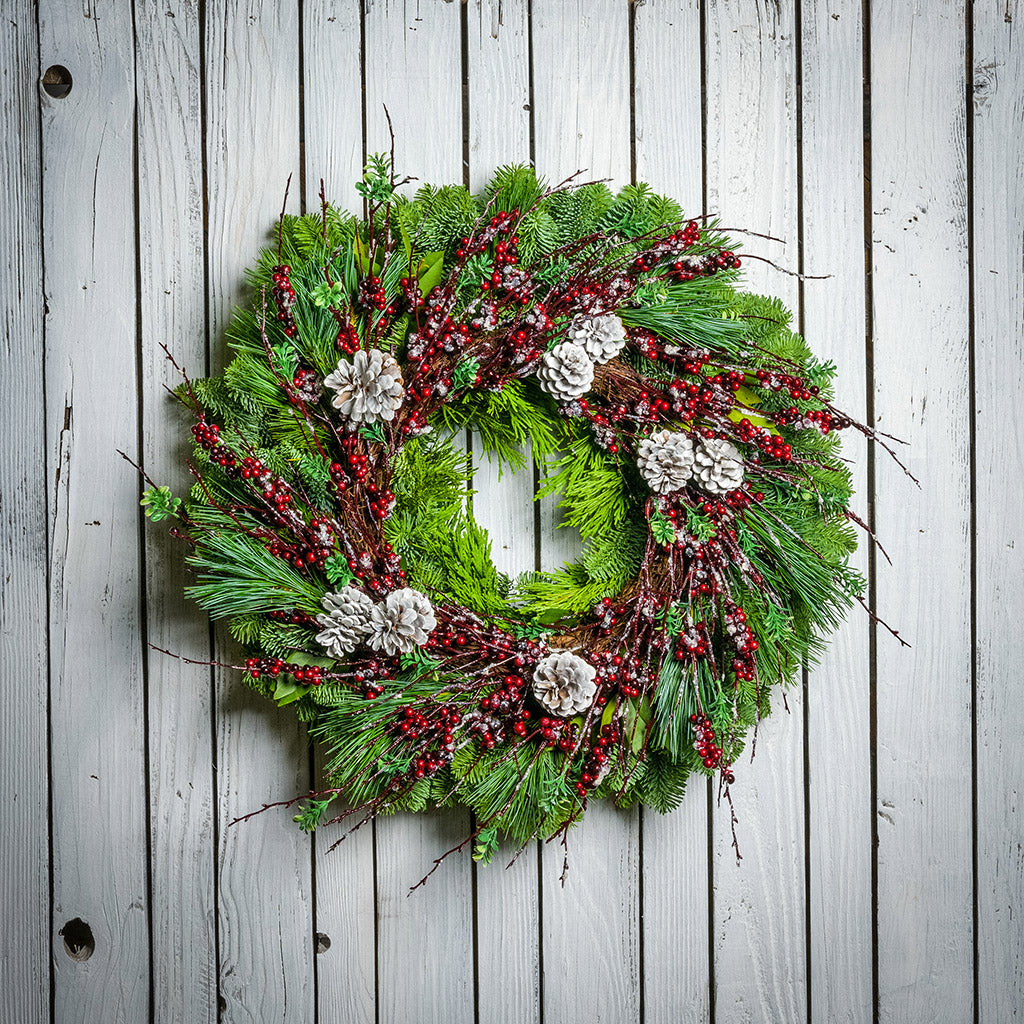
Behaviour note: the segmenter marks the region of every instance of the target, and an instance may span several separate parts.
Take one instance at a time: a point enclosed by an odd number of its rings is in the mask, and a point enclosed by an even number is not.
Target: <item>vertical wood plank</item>
[[[159,346],[164,342],[192,375],[202,376],[206,360],[203,225],[203,161],[198,7],[193,1],[135,5],[136,59],[145,72],[136,82],[137,103],[140,247],[139,260],[142,406],[142,461],[151,478],[185,495],[192,481],[183,463],[186,415],[165,392],[181,381]],[[215,942],[215,885],[214,790],[212,774],[211,681],[209,670],[150,652],[148,656],[151,881],[154,893],[152,931],[154,1020],[168,1023],[214,1021],[217,1013],[217,952]],[[185,544],[169,536],[166,526],[148,524],[145,532],[147,641],[161,648],[199,660],[210,657],[209,631],[202,613],[183,597]]]
[[[808,822],[810,949],[811,962],[810,997],[813,1019],[852,1024],[872,1019],[872,889],[870,723],[871,682],[868,617],[856,607],[834,637],[819,667],[809,673],[807,720],[809,788]],[[803,326],[813,352],[838,364],[836,403],[862,422],[866,421],[863,115],[863,44],[860,0],[805,3],[802,16],[802,206],[804,265],[810,274],[831,274],[827,281],[808,281],[803,288]],[[843,455],[853,462],[856,511],[867,522],[867,447],[861,436],[849,430],[843,437]],[[853,561],[861,573],[867,570],[867,537]]]
[[[743,861],[738,865],[732,849],[728,806],[717,804],[714,813],[714,926],[717,1019],[790,1022],[806,1018],[806,969],[804,903],[803,707],[798,688],[788,692],[788,715],[780,692],[773,695],[774,713],[758,727],[757,758],[742,757],[735,767],[738,782],[732,787]],[[784,244],[740,237],[744,248],[795,269],[799,262],[797,211],[794,18],[792,5],[715,0],[706,6],[707,206],[726,227],[748,228],[784,239]],[[794,312],[798,296],[794,281],[747,259],[744,288],[779,296]]]
[[[150,972],[147,887],[144,688],[141,652],[138,492],[137,476],[115,455],[118,447],[136,455],[137,408],[133,141],[134,87],[133,36],[130,6],[102,3],[78,8],[73,18],[64,4],[39,3],[41,64],[63,64],[74,77],[68,96],[43,103],[43,236],[45,240],[47,449],[49,457],[51,700],[54,995],[55,1017],[61,1021],[142,1020],[148,1016]],[[70,955],[59,932],[74,918],[90,926],[95,950],[88,959]],[[75,951],[75,928],[65,933]]]
[[[667,816],[642,808],[643,958],[642,969],[646,1024],[704,1024],[710,1015],[709,950],[708,784],[694,776],[681,806]],[[700,11],[697,0],[653,0],[634,8],[634,97],[636,178],[679,200],[688,214],[699,215],[703,208]]]
[[[1017,1020],[1024,1011],[1024,953],[1020,917],[1024,895],[1024,858],[1021,851],[1021,798],[1024,785],[1024,749],[1018,725],[1024,717],[1024,691],[1019,684],[1018,625],[1021,615],[1020,582],[1024,577],[1024,554],[1020,525],[1020,481],[1024,468],[1024,431],[1017,403],[1024,388],[1024,334],[1021,311],[1024,301],[1024,270],[1020,256],[1024,229],[1024,146],[1020,125],[1024,124],[1024,46],[1020,35],[1024,9],[1019,2],[991,1],[974,5],[973,68],[973,207],[976,520],[976,600],[977,890],[978,1019],[981,1024]]]
[[[905,651],[879,630],[877,652],[877,898],[879,1021],[970,1020],[973,1014],[970,591],[970,453],[968,329],[965,31],[964,5],[951,0],[923,5],[871,5],[871,196],[872,200],[875,416],[877,426],[908,441],[907,462],[922,484],[917,490],[880,451],[876,458],[876,525],[896,567],[878,564],[877,593],[879,613],[896,622],[914,649]]]
[[[48,1021],[49,1017],[49,850],[46,824],[49,807],[47,747],[47,515],[45,474],[46,458],[43,389],[43,279],[40,181],[38,40],[34,4],[21,1],[8,11],[9,26],[0,40],[0,94],[9,125],[0,144],[0,176],[7,186],[0,193],[0,237],[5,238],[9,253],[0,272],[3,331],[4,393],[0,406],[0,437],[14,440],[0,465],[0,578],[4,590],[0,606],[0,671],[4,693],[18,693],[17,712],[5,714],[0,721],[0,758],[7,796],[0,806],[0,931],[5,937],[0,963],[0,1020]]]
[[[538,846],[531,843],[511,867],[505,868],[517,850],[514,844],[504,843],[489,865],[476,868],[478,999],[482,1019],[495,1024],[529,1024],[540,1016],[540,983]],[[467,7],[469,182],[474,192],[483,188],[496,167],[513,162],[529,163],[530,152],[528,16],[527,4],[512,4],[498,0],[474,0]],[[473,515],[491,537],[493,561],[499,570],[513,576],[535,568],[533,475],[530,464],[515,474],[505,473],[501,478],[473,434]]]
[[[271,1022],[313,1017],[311,874],[310,844],[285,811],[273,811],[247,823],[231,826],[227,822],[268,802],[307,791],[310,782],[305,732],[287,709],[280,711],[248,689],[236,673],[228,672],[218,682],[218,812],[221,823],[219,857],[220,972],[224,1020]],[[205,35],[209,236],[208,247],[210,332],[213,370],[220,370],[227,356],[222,337],[234,306],[253,300],[242,273],[254,260],[260,246],[269,241],[279,213],[286,180],[294,172],[288,209],[298,210],[299,110],[299,47],[297,7],[251,0],[243,5],[221,1],[205,5]]]
[[[542,944],[545,972],[542,996],[544,1019],[625,1022],[640,1020],[640,973],[638,811],[620,812],[604,800],[590,805],[583,823],[569,837],[570,870],[564,888],[560,884],[563,851],[550,845],[542,850]],[[612,189],[630,181],[629,6],[612,0],[557,2],[553,0],[533,0],[535,155],[538,172],[555,183],[583,168],[588,171],[581,180],[609,177]],[[552,501],[544,501],[541,510],[541,565],[547,569],[579,555],[578,539],[568,529],[556,532],[557,520]]]
[[[302,6],[303,94],[305,181],[305,210],[314,213],[319,207],[319,182],[323,178],[328,201],[353,212],[360,212],[362,203],[353,185],[361,178],[363,162],[361,16],[359,5],[345,0],[306,0]]]
[[[327,199],[344,209],[360,212],[361,200],[353,187],[361,176],[363,162],[361,44],[360,8],[346,0],[311,0],[303,8],[305,210],[315,212],[319,207],[318,186],[323,178]],[[317,1007],[321,1021],[343,1021],[347,1024],[372,1024],[376,1015],[373,827],[365,827],[346,838],[334,851],[329,849],[347,827],[321,829],[314,837],[317,947]],[[318,751],[316,785],[322,784]]]
[[[470,815],[460,809],[421,815],[402,814],[377,821],[378,950],[379,1010],[381,1021],[457,1024],[474,1019],[474,958],[472,870],[468,854],[453,854],[425,886],[409,895],[408,890],[428,871],[434,859],[462,841],[471,832]],[[458,4],[367,0],[365,8],[367,151],[387,151],[390,145],[384,109],[386,103],[395,129],[397,169],[401,175],[413,174],[422,182],[442,184],[462,181],[462,79],[460,63],[460,10]]]

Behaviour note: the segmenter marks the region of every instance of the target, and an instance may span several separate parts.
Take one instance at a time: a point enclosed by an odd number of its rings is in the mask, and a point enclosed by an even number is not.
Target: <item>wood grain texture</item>
[[[667,816],[646,808],[641,809],[643,910],[643,981],[646,1024],[705,1024],[710,1014],[711,990],[709,981],[708,786],[701,777],[693,777],[681,807]],[[636,178],[679,200],[687,214],[699,215],[703,208],[701,77],[701,26],[697,0],[654,0],[636,7],[634,19],[634,62],[636,70],[634,93]]]
[[[749,1022],[973,1021],[1017,1021],[1024,1005],[1021,715],[1024,704],[1016,678],[1024,450],[1017,396],[1024,384],[1021,3],[1017,0],[907,4],[830,0],[742,0],[336,0],[64,4],[10,0],[3,55],[4,388],[0,436],[15,439],[0,466],[0,673],[19,706],[0,727],[0,761],[8,797],[0,811],[0,1020],[37,1023],[58,1022],[369,1021]],[[570,880],[560,887],[561,850],[530,849],[511,872],[452,856],[423,890],[405,891],[471,828],[466,812],[389,818],[325,856],[329,830],[313,849],[284,810],[229,828],[226,820],[309,785],[307,740],[291,714],[251,695],[233,671],[217,678],[144,650],[146,642],[202,657],[209,639],[205,618],[180,598],[181,550],[149,524],[140,578],[137,478],[114,450],[140,456],[153,476],[182,487],[183,423],[159,389],[173,379],[156,346],[165,340],[194,373],[224,366],[223,332],[235,304],[251,298],[240,275],[273,230],[288,173],[294,172],[289,210],[314,209],[321,175],[331,200],[359,210],[353,185],[367,148],[388,148],[383,102],[395,121],[399,172],[480,186],[495,165],[535,154],[541,175],[631,178],[630,102],[636,175],[700,212],[705,161],[708,213],[788,241],[747,240],[745,249],[832,279],[802,286],[747,258],[748,285],[801,305],[811,348],[839,364],[839,402],[857,415],[872,399],[879,427],[904,437],[921,492],[876,451],[876,525],[895,566],[879,561],[878,609],[915,647],[906,652],[879,629],[876,683],[872,690],[865,619],[854,612],[807,687],[761,726],[756,760],[736,765],[741,867],[732,863],[726,808],[711,807],[714,847],[708,864],[706,791],[697,784],[669,818],[594,806],[570,840]],[[579,550],[547,501],[535,543],[528,474],[499,481],[477,452],[475,514],[492,530],[498,567],[556,566]],[[89,960],[71,960],[58,930],[76,916],[91,925],[97,949]],[[39,72],[54,62],[70,69],[75,85],[65,100],[38,93]],[[872,823],[877,830],[877,1007],[872,1005]],[[862,513],[867,510],[865,446],[848,441]],[[865,380],[864,308],[873,318],[874,383]],[[872,244],[868,301],[862,251],[866,181]],[[802,101],[802,180],[797,179],[797,97]],[[972,807],[972,667],[977,801]],[[865,58],[872,103],[861,111]],[[315,957],[315,931],[332,944]],[[870,747],[873,692],[878,745]]]
[[[737,864],[731,842],[729,810],[724,801],[715,806],[713,818],[715,856],[713,866],[716,1003],[718,1020],[783,1021],[804,1020],[806,1009],[805,895],[802,698],[797,687],[788,693],[788,714],[781,693],[773,694],[773,713],[756,730],[756,758],[751,761],[754,737],[735,766],[737,782],[733,789],[742,862]],[[717,0],[706,7],[707,167],[707,207],[727,227],[747,228],[784,239],[784,243],[740,236],[744,250],[771,258],[794,270],[799,264],[796,161],[795,29],[792,6],[767,2],[745,3]],[[798,297],[794,281],[747,257],[743,287],[777,296],[794,311]]]
[[[43,103],[43,237],[45,241],[47,450],[49,467],[51,728],[52,758],[54,1013],[59,1021],[142,1020],[148,1013],[150,973],[146,850],[145,723],[141,630],[137,476],[115,454],[121,446],[135,455],[137,426],[136,335],[133,150],[134,72],[131,9],[106,2],[69,15],[64,4],[39,4],[41,66],[59,63],[71,70],[74,86],[66,98]],[[76,917],[90,926],[96,950],[87,961],[69,957],[59,931]]]
[[[540,894],[538,882],[538,844],[532,843],[507,867],[516,853],[516,844],[505,843],[489,865],[476,867],[477,934],[476,941],[478,1001],[481,1020],[494,1024],[528,1024],[540,1017]],[[475,192],[483,188],[498,165],[530,162],[529,64],[527,6],[494,0],[473,0],[466,8],[469,185]],[[473,434],[471,441],[474,493],[472,508],[475,519],[489,532],[495,566],[512,577],[536,567],[532,463],[513,474],[500,474]]]
[[[305,194],[302,201],[306,212],[318,211],[320,179],[324,180],[327,199],[343,208],[361,212],[362,202],[354,186],[361,176],[363,163],[360,16],[358,6],[341,0],[316,0],[303,6],[303,34]],[[374,845],[373,828],[368,826],[346,837],[334,850],[330,849],[350,825],[321,828],[314,836],[315,858],[315,906],[317,1005],[320,1020],[372,1024],[376,1008]],[[325,783],[321,769],[323,752],[317,749],[315,786]]]
[[[304,206],[307,212],[316,212],[319,204],[318,194],[320,179],[324,180],[328,201],[354,212],[361,211],[362,201],[353,187],[362,175],[363,162],[361,19],[359,5],[346,0],[308,0],[302,7],[304,93],[303,98],[305,177],[306,191]]]
[[[1021,924],[1024,896],[1024,857],[1021,846],[1021,801],[1024,790],[1024,747],[1017,724],[1024,718],[1024,691],[1019,683],[1016,644],[1020,581],[1024,578],[1024,547],[1020,539],[1020,482],[1024,467],[1024,424],[1016,402],[1024,387],[1024,267],[1021,260],[1024,241],[1024,150],[1020,126],[1024,123],[1024,43],[1020,35],[1024,9],[1019,2],[991,1],[974,5],[973,64],[973,199],[975,440],[977,557],[975,582],[977,626],[976,666],[977,820],[977,947],[979,1024],[1018,1021],[1024,1013],[1024,953]]]
[[[904,456],[922,486],[915,488],[882,452],[876,456],[876,531],[898,562],[892,570],[879,559],[877,581],[878,614],[895,622],[914,649],[904,650],[879,630],[877,650],[877,904],[879,1021],[970,1020],[973,1011],[971,826],[970,455],[964,5],[950,1],[918,5],[871,5],[871,170],[875,410],[876,426],[909,442]]]
[[[206,358],[203,221],[203,159],[198,5],[191,1],[158,6],[135,4],[136,61],[146,71],[136,82],[140,237],[144,242],[138,255],[140,296],[142,461],[150,477],[182,496],[193,483],[184,465],[186,413],[165,392],[181,380],[159,346],[164,342],[192,375],[203,375]],[[151,886],[159,896],[152,908],[153,1012],[156,1022],[217,1020],[217,959],[214,898],[216,863],[211,715],[212,691],[210,671],[149,651],[148,674]],[[145,534],[147,642],[198,661],[210,657],[209,629],[197,607],[184,599],[186,546],[164,527],[147,524]]]
[[[419,183],[446,184],[464,181],[462,157],[462,75],[459,57],[461,46],[459,6],[447,0],[428,3],[418,0],[364,0],[366,41],[365,93],[368,152],[387,152],[390,146],[385,107],[389,108],[395,133],[397,172],[416,176]]]
[[[586,171],[579,180],[607,179],[614,190],[630,181],[630,116],[628,7],[613,0],[535,0],[531,3],[534,62],[535,130],[535,155],[538,172],[554,184],[579,171]]]
[[[38,41],[34,5],[23,1],[8,8],[8,27],[0,40],[0,95],[8,124],[0,142],[0,176],[7,186],[0,193],[0,237],[4,237],[8,255],[0,271],[2,301],[4,386],[0,410],[0,437],[17,440],[0,463],[0,686],[6,694],[18,693],[17,712],[3,715],[0,724],[0,754],[7,797],[0,804],[0,932],[4,937],[0,959],[0,1020],[48,1021],[50,988],[48,794],[47,724],[47,516],[45,475],[46,456],[43,394],[43,271],[41,237]]]
[[[563,864],[562,850],[554,845],[542,848],[542,943],[545,972],[542,996],[544,1020],[629,1022],[640,1019],[640,969],[638,811],[621,812],[604,802],[591,804],[583,823],[569,835],[569,872],[564,888],[559,881]],[[584,168],[583,180],[608,177],[613,188],[629,182],[629,41],[628,6],[614,1],[557,3],[547,0],[533,3],[535,157],[538,171],[554,183]],[[540,557],[543,568],[554,568],[578,555],[580,543],[572,530],[558,528],[560,518],[551,500],[541,502]]]
[[[247,688],[236,672],[225,672],[218,681],[217,727],[218,813],[221,822],[219,856],[220,971],[223,1021],[300,1021],[313,1018],[313,946],[310,841],[279,808],[247,823],[231,826],[229,821],[268,802],[289,798],[310,788],[306,734],[287,710],[279,710]],[[275,227],[288,174],[294,174],[288,209],[299,209],[299,44],[297,7],[254,1],[246,4],[208,3],[205,9],[205,48],[207,87],[208,252],[211,365],[219,370],[228,356],[222,338],[234,306],[254,300],[242,276]],[[232,647],[221,642],[219,650],[231,657]]]
[[[872,1016],[872,890],[870,723],[871,684],[868,616],[855,606],[818,667],[809,673],[807,706],[809,859],[810,997],[812,1019],[859,1024]],[[860,421],[866,421],[863,100],[863,44],[859,0],[816,2],[803,5],[801,83],[803,264],[809,274],[830,275],[827,281],[807,281],[802,294],[804,332],[815,354],[838,364],[836,403]],[[843,455],[853,463],[856,512],[868,520],[867,448],[860,434],[848,430],[843,438]],[[852,564],[866,574],[868,541],[864,536]]]
[[[410,895],[408,891],[430,868],[434,860],[466,838],[472,830],[470,815],[460,809],[423,815],[400,814],[377,822],[378,947],[379,1009],[381,1022],[415,1021],[460,1024],[474,1019],[474,940],[471,860],[467,851],[450,856],[425,886]],[[389,108],[396,136],[396,157],[399,173],[415,175],[421,182],[445,183],[462,181],[462,76],[460,64],[460,12],[458,4],[373,2],[366,4],[366,68],[367,148],[371,152],[390,148],[383,106]]]

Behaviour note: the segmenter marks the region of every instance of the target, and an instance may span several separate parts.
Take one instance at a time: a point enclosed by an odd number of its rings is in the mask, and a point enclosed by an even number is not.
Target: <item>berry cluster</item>
[[[297,326],[293,317],[292,310],[297,300],[296,294],[290,282],[291,267],[285,263],[272,267],[272,295],[277,311],[277,319],[285,335],[291,339],[297,335]]]
[[[747,617],[744,610],[732,602],[726,602],[725,611],[723,616],[725,633],[736,652],[731,667],[738,678],[751,681],[755,678],[756,668],[756,652],[760,645],[753,631],[746,625]]]
[[[737,425],[737,435],[739,440],[745,443],[754,445],[771,458],[781,462],[789,462],[792,458],[792,447],[781,434],[772,432],[766,428],[754,426],[749,419],[743,418]]]
[[[392,315],[395,311],[394,307],[389,305],[386,292],[379,277],[371,275],[361,279],[355,301],[356,306],[366,311],[375,311]]]
[[[433,719],[421,711],[411,707],[404,708],[394,727],[397,734],[405,741],[415,741],[420,755],[413,760],[409,773],[414,779],[421,779],[436,772],[451,763],[455,749],[455,731],[461,720],[458,713],[444,706],[431,706],[425,708],[434,714]]]
[[[643,273],[651,271],[664,260],[673,260],[700,243],[701,231],[696,221],[689,221],[685,227],[656,240],[633,260],[633,266],[636,271]]]
[[[584,759],[579,781],[576,785],[576,790],[581,797],[585,797],[588,791],[597,787],[607,774],[611,767],[611,756],[615,746],[621,739],[621,731],[615,722],[602,726],[598,736]]]
[[[355,329],[350,323],[344,322],[341,326],[336,337],[336,345],[339,350],[346,354],[354,354],[362,346],[358,335]]]
[[[324,680],[324,670],[318,665],[301,665],[288,662],[280,658],[260,657],[252,657],[246,660],[246,668],[251,678],[257,679],[264,675],[275,678],[283,674],[291,675],[294,681],[309,686],[319,686]]]
[[[723,750],[716,743],[716,734],[710,719],[705,715],[699,715],[695,713],[690,716],[690,722],[693,727],[695,736],[694,749],[702,760],[704,767],[712,770],[722,766]],[[723,776],[726,782],[730,784],[735,781],[733,774],[730,770],[726,769]]]
[[[356,685],[362,687],[363,696],[369,700],[373,700],[383,694],[384,690],[383,682],[391,678],[393,674],[393,667],[389,662],[375,658],[371,658],[360,663],[353,676]]]
[[[673,263],[667,276],[672,280],[680,282],[688,282],[700,277],[711,277],[723,270],[732,269],[738,269],[741,265],[741,261],[732,251],[722,250],[722,251],[701,256],[688,257]]]
[[[680,660],[695,660],[705,659],[710,656],[712,649],[711,639],[705,622],[699,621],[685,627],[677,636],[677,645],[674,652],[676,658]]]
[[[315,626],[317,620],[303,612],[293,610],[289,611],[285,610],[274,610],[267,613],[267,617],[272,620],[280,623],[296,625]]]
[[[288,397],[293,404],[315,405],[322,396],[323,390],[320,377],[314,370],[307,368],[299,368],[292,381],[292,390]]]

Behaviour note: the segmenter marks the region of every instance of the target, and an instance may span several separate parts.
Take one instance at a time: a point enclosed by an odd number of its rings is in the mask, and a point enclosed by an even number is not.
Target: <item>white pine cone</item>
[[[654,493],[665,494],[679,490],[690,480],[694,470],[695,454],[694,444],[688,434],[662,429],[643,439],[637,448],[637,464],[641,474]]]
[[[340,359],[336,370],[325,378],[324,385],[337,392],[332,399],[332,405],[340,411],[353,427],[384,421],[391,421],[403,398],[404,392],[401,371],[394,357],[377,349],[356,351],[351,362]]]
[[[739,450],[730,442],[723,439],[701,439],[695,452],[694,478],[697,484],[705,490],[713,494],[724,494],[737,488],[742,484],[744,477],[743,459]]]
[[[339,659],[350,653],[369,632],[373,602],[369,595],[353,586],[346,586],[340,592],[326,594],[322,600],[322,605],[327,613],[316,616],[316,621],[325,628],[316,637],[317,642],[324,646],[331,657]]]
[[[582,347],[595,364],[602,365],[618,355],[626,343],[626,331],[622,322],[614,313],[598,316],[581,315],[574,317],[569,326],[567,339]]]
[[[533,672],[532,691],[537,700],[552,714],[562,717],[568,717],[585,712],[593,702],[597,687],[594,681],[596,668],[572,652],[562,650],[551,653],[538,662]]]
[[[369,646],[376,650],[382,650],[389,656],[411,652],[415,647],[423,645],[436,625],[436,618],[430,601],[425,595],[410,587],[391,592],[383,602],[374,606],[371,615]]]
[[[589,390],[594,378],[594,365],[583,346],[570,341],[562,341],[543,356],[537,375],[541,387],[560,401],[568,401],[580,397]]]

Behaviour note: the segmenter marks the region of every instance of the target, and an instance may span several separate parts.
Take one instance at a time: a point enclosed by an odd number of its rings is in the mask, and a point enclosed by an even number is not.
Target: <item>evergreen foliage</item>
[[[847,561],[857,542],[848,516],[853,484],[834,430],[816,425],[830,408],[836,366],[815,359],[780,301],[741,292],[728,243],[713,226],[686,225],[680,205],[640,182],[613,193],[603,182],[551,189],[529,166],[501,166],[478,196],[460,185],[426,186],[403,196],[385,158],[373,157],[357,187],[371,213],[361,220],[326,205],[318,214],[285,217],[249,275],[255,302],[236,312],[226,336],[234,356],[219,376],[185,382],[176,394],[198,417],[191,463],[197,482],[186,501],[155,485],[143,495],[147,516],[175,521],[191,541],[189,594],[253,654],[246,681],[296,713],[326,749],[328,783],[373,814],[459,802],[476,815],[475,857],[490,859],[504,833],[522,842],[570,828],[592,796],[669,811],[680,803],[690,774],[722,771],[727,785],[746,730],[770,711],[770,687],[792,682],[864,587]],[[501,471],[537,471],[536,498],[556,498],[562,526],[579,533],[584,547],[577,561],[509,579],[492,564],[491,540],[472,516],[471,464],[459,441],[469,429]],[[379,605],[388,593],[411,587],[430,602],[441,644],[386,652],[355,636],[348,658],[327,658],[316,618],[351,585]],[[725,492],[689,486],[661,494],[637,466],[637,444],[660,428],[739,444],[749,488]],[[536,362],[565,338],[579,312],[591,313],[628,278],[613,311],[629,334],[625,350],[597,368],[591,400],[558,401],[537,383]],[[358,349],[381,349],[400,367],[404,397],[430,395],[419,359],[439,359],[429,423],[406,418],[408,401],[385,418],[346,423],[331,404],[327,378]],[[545,651],[575,651],[595,671],[601,699],[586,713],[559,718],[530,690],[531,670]],[[514,222],[515,265],[535,290],[521,305],[549,324],[501,351],[518,298],[486,303],[504,278],[499,245],[468,245],[501,215]],[[445,757],[434,763],[409,741],[432,727],[454,733]],[[295,820],[310,831],[329,818],[334,792],[309,800]],[[693,265],[720,258],[706,273],[669,270],[685,230]],[[714,757],[695,751],[697,720],[706,720],[721,748]],[[440,324],[425,355],[412,347],[430,312]],[[732,616],[738,607],[756,646],[739,650]],[[630,427],[612,411],[618,403],[637,411]],[[517,703],[531,713],[514,723],[507,709]],[[703,392],[726,392],[725,410]],[[679,397],[696,394],[694,409],[686,413]],[[619,618],[630,621],[632,633],[614,633]]]

